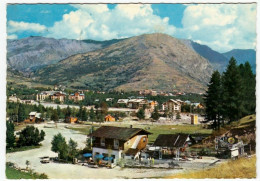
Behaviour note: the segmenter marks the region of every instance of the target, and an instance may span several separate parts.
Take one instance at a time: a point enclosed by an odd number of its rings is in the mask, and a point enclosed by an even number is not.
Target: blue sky
[[[188,5],[176,4],[91,4],[82,5],[76,4],[71,5],[67,4],[18,4],[7,6],[7,27],[8,39],[18,39],[30,36],[41,36],[57,38],[106,40],[116,38],[124,38],[138,35],[146,33],[157,33],[155,32],[165,33],[178,38],[191,39],[199,43],[209,45],[212,49],[223,52],[236,48],[246,49],[255,48],[256,43],[256,4],[190,4]]]

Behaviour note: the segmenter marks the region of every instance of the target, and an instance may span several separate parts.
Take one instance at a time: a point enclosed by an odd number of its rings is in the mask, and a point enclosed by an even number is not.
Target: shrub
[[[19,139],[17,143],[19,147],[24,146],[34,146],[39,145],[40,142],[44,140],[45,134],[45,133],[42,129],[41,132],[36,128],[33,126],[28,126],[22,130],[19,134]]]

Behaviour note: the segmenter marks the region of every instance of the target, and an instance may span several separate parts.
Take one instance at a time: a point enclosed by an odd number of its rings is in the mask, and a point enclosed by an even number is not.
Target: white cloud
[[[46,27],[37,23],[18,22],[10,20],[9,22],[8,20],[7,27],[8,33],[22,32],[25,31],[42,32],[46,30]]]
[[[8,39],[18,39],[18,36],[14,34],[10,34],[12,35],[8,35],[7,38]]]
[[[200,4],[198,5],[190,5],[185,9],[182,21],[183,28],[177,30],[177,36],[184,38],[188,38],[198,42],[198,41],[209,46],[215,50],[222,52],[230,50],[234,48],[239,48],[244,49],[251,48],[255,48],[256,36],[256,4]]]
[[[183,15],[182,23],[184,27],[178,28],[169,24],[169,19],[174,17],[162,17],[155,15],[151,5],[147,4],[117,4],[114,9],[109,9],[106,4],[74,4],[73,7],[78,9],[68,13],[65,9],[61,21],[55,22],[53,26],[48,28],[42,25],[35,23],[8,21],[7,25],[8,29],[8,33],[11,37],[15,37],[14,34],[18,32],[29,31],[40,32],[49,37],[57,38],[80,39],[108,40],[115,38],[124,38],[147,33],[153,33],[157,32],[164,33],[180,38],[191,39],[202,44],[206,44],[215,50],[222,52],[237,48],[246,49],[251,48],[255,48],[256,44],[256,4],[191,4],[187,5]]]
[[[146,33],[160,32],[164,33],[173,34],[175,31],[175,27],[169,24],[169,18],[162,18],[158,16],[153,14],[153,10],[150,5],[146,4],[121,4],[117,5],[114,9],[110,9],[104,4],[86,4],[84,5],[72,5],[78,9],[62,16],[64,18],[60,21],[55,23],[54,26],[48,29],[49,34],[46,36],[57,38],[87,39],[103,40],[107,40],[115,38],[121,38],[134,36]]]

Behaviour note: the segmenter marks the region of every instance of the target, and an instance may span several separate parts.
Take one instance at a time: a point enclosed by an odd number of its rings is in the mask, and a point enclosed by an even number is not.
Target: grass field
[[[225,162],[215,167],[210,169],[193,172],[188,172],[180,174],[173,175],[169,177],[167,177],[168,179],[177,178],[183,179],[186,178],[192,178],[196,179],[207,178],[223,178],[227,179],[240,178],[256,178],[256,156],[251,157],[253,158],[241,158],[237,160]]]
[[[44,174],[28,173],[23,172],[10,167],[7,164],[6,166],[6,178],[9,179],[47,179],[47,176]]]
[[[212,132],[212,130],[203,128],[199,125],[145,125],[137,124],[132,126],[135,128],[141,128],[146,130],[152,133],[153,134],[149,135],[149,142],[152,143],[153,143],[159,134],[173,134],[178,133],[195,134],[199,134],[197,133],[204,134],[211,134]],[[72,129],[78,131],[82,134],[86,135],[89,134],[90,126],[82,125],[82,127],[69,127],[67,128]],[[109,125],[109,126],[128,127],[129,127],[129,124],[125,124],[121,122],[116,123],[110,124]],[[96,130],[100,125],[98,124],[93,124]]]

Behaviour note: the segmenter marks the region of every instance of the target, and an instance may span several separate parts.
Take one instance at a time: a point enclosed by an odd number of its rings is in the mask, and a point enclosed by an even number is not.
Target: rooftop
[[[129,128],[123,127],[107,126],[103,126],[99,128],[91,134],[89,136],[97,137],[108,138],[123,140],[127,141],[128,140],[134,136],[140,133],[141,134],[151,134],[151,133],[147,131],[140,128]]]

